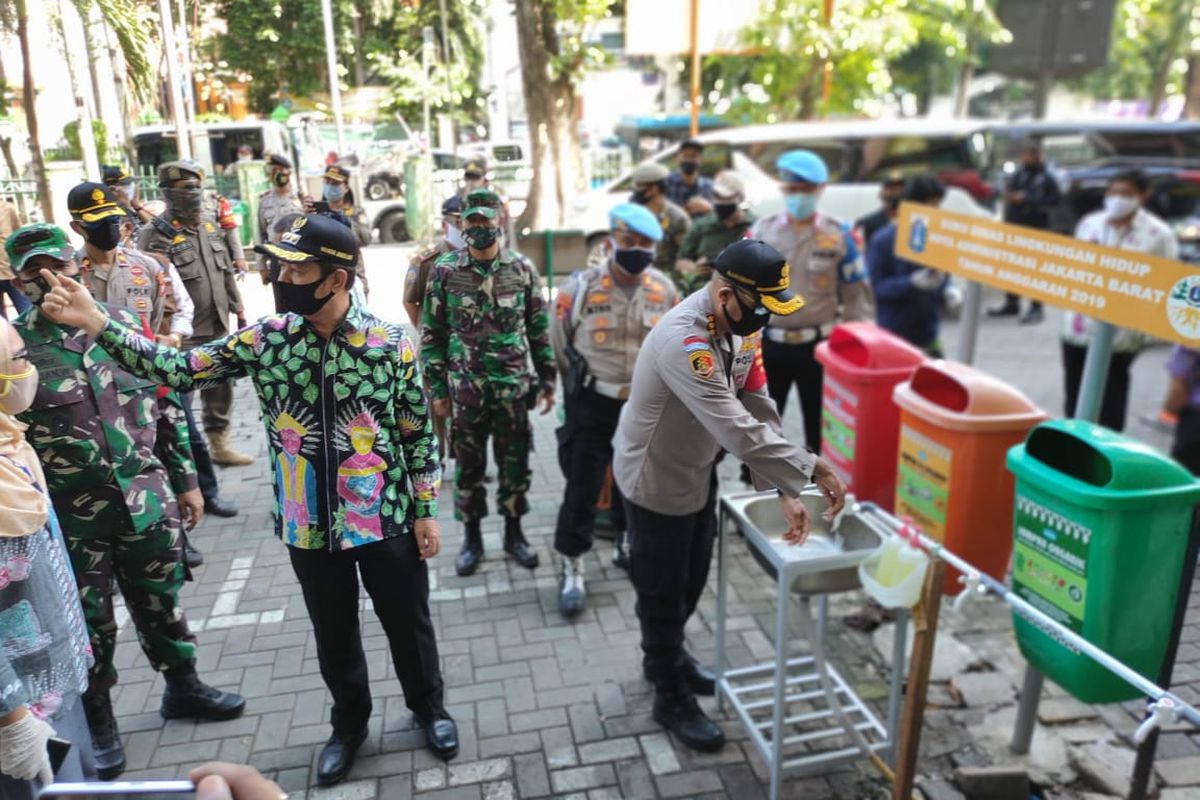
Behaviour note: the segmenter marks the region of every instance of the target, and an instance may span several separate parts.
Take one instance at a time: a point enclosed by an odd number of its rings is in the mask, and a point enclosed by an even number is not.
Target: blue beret
[[[612,208],[609,214],[610,230],[625,230],[643,236],[656,242],[660,241],[662,237],[662,227],[658,220],[651,211],[641,205],[630,203],[622,203]]]
[[[805,182],[817,184],[827,183],[828,177],[828,170],[823,160],[815,153],[808,150],[798,149],[783,153],[776,161],[776,167],[781,180],[792,182]]]

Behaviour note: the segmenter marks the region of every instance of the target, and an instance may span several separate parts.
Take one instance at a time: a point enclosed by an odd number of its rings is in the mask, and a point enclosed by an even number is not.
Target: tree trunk
[[[365,46],[364,39],[364,31],[363,10],[356,7],[352,15],[354,35],[353,51],[354,55],[354,85],[356,89],[361,89],[365,84],[365,70],[363,50]]]
[[[40,145],[36,107],[36,99],[32,68],[33,55],[30,50],[28,31],[28,17],[26,0],[15,0],[17,23],[17,32],[23,60],[23,106],[29,139],[28,144],[37,188],[39,203],[42,209],[43,221],[53,223],[54,217],[50,186]]]
[[[1195,53],[1189,58],[1187,75],[1185,82],[1185,102],[1182,115],[1184,119],[1200,119],[1200,53]]]
[[[101,23],[112,69],[112,76],[118,104],[118,113],[121,121],[123,145],[130,173],[136,175],[138,170],[137,150],[133,132],[132,121],[133,115],[127,90],[127,72],[125,60],[116,45],[114,36],[105,22]]]
[[[1165,98],[1166,86],[1173,62],[1179,55],[1188,33],[1191,10],[1190,0],[1178,0],[1170,12],[1171,23],[1171,33],[1156,64],[1152,81],[1147,116],[1151,118],[1157,117]]]
[[[62,0],[58,2],[58,30],[63,48],[62,55],[66,63],[69,80],[73,91],[78,125],[80,150],[84,166],[84,172],[88,180],[99,180],[101,176],[92,123],[92,118],[86,103],[83,90],[68,38],[65,15],[70,12]]]
[[[557,51],[557,22],[551,3],[541,0],[514,0],[523,87],[531,149],[533,176],[525,209],[517,222],[517,229],[539,231],[562,227],[568,200],[583,190],[582,152],[577,131],[577,102],[570,76],[551,77],[549,57]]]
[[[94,33],[93,25],[101,24],[96,7],[92,5],[85,11],[80,8],[79,13],[83,29],[89,74],[93,99],[93,107],[96,118],[101,120],[105,119],[99,74],[97,64],[99,57],[99,51]]]

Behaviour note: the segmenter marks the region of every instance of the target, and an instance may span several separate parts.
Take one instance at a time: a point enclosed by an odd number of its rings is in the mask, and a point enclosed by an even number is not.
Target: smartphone
[[[313,202],[313,213],[327,213],[331,210],[329,204],[327,201],[319,200]]]
[[[195,787],[190,781],[182,780],[173,781],[135,781],[55,783],[44,788],[38,795],[39,800],[184,800],[195,797]]]

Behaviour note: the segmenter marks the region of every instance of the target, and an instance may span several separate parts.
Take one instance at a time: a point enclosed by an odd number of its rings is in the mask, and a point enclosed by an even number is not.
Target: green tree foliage
[[[102,120],[94,119],[91,122],[95,149],[99,163],[103,164],[110,163],[107,126]],[[63,157],[69,160],[79,160],[83,159],[79,133],[79,121],[71,121],[63,127],[63,137],[68,144]]]
[[[231,72],[249,75],[249,98],[251,109],[268,113],[281,93],[305,97],[327,89],[323,24],[319,0],[218,0],[216,12],[226,23],[227,33],[208,42],[214,61],[225,61]],[[346,2],[334,2],[335,29],[345,31],[347,22]]]
[[[101,17],[114,35],[125,62],[129,82],[136,95],[143,101],[153,97],[157,87],[157,79],[154,66],[150,63],[148,47],[148,31],[157,29],[153,10],[149,5],[137,3],[133,0],[72,0],[81,18],[87,20],[93,7],[98,9]]]
[[[450,83],[438,66],[429,87],[425,86],[421,61],[422,29],[431,26],[440,52],[441,26],[437,0],[397,2],[393,0],[332,0],[342,85],[389,85],[393,97],[385,111],[399,111],[411,120],[419,116],[424,93],[428,88],[433,109],[454,108],[468,119],[476,119],[483,109],[477,89],[484,55],[479,30],[485,15],[484,0],[446,0],[450,46]],[[205,44],[206,54],[215,62],[223,62],[229,73],[250,76],[250,106],[256,111],[267,114],[283,96],[304,97],[328,90],[324,33],[319,0],[217,0],[215,14],[226,21],[227,33]]]
[[[376,42],[369,44],[366,56],[375,76],[391,88],[391,100],[385,110],[399,114],[411,123],[420,119],[426,91],[433,113],[452,113],[460,123],[479,123],[485,116],[485,98],[480,85],[484,51],[481,27],[486,16],[486,0],[447,0],[448,59],[442,55],[442,28],[437,0],[426,0],[414,6],[400,4],[386,22],[386,32],[376,32]],[[434,35],[433,67],[427,81],[422,62],[423,30],[428,26]]]
[[[710,90],[709,98],[726,97],[727,113],[734,119],[769,121],[812,118],[819,113],[838,115],[874,113],[887,97],[909,92],[925,98],[950,88],[978,64],[981,48],[990,42],[1003,41],[1008,34],[993,13],[993,0],[837,0],[831,21],[825,21],[822,0],[767,0],[759,18],[741,32],[742,43],[751,51],[743,56],[715,56],[705,59],[703,84]],[[825,63],[831,63],[829,100],[822,100]]]
[[[1101,69],[1073,82],[1074,87],[1098,99],[1150,100],[1150,113],[1154,113],[1164,98],[1183,93],[1189,55],[1200,54],[1200,5],[1193,0],[1119,0],[1113,25],[1108,63]]]

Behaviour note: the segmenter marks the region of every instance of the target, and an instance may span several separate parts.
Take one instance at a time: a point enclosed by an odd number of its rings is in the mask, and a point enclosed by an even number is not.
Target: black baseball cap
[[[292,263],[316,260],[328,265],[350,269],[358,264],[360,249],[350,228],[335,219],[319,214],[297,216],[290,229],[285,232],[278,243],[262,243],[255,246],[255,251]]]
[[[469,177],[474,176],[478,178],[484,177],[488,171],[488,163],[486,158],[482,156],[476,156],[466,162],[463,169],[465,177]]]
[[[456,194],[446,199],[443,203],[441,209],[442,216],[455,216],[460,215],[463,209],[463,203],[461,198]]]
[[[280,167],[288,170],[292,170],[293,166],[290,160],[281,154],[271,154],[267,160],[268,166]]]
[[[68,209],[72,219],[86,223],[95,223],[110,217],[127,215],[119,204],[119,200],[111,188],[103,184],[91,182],[85,182],[76,186],[68,192],[67,201]]]
[[[713,267],[722,277],[734,284],[755,293],[761,306],[776,315],[790,315],[804,306],[803,298],[793,294],[789,287],[789,267],[785,257],[772,246],[760,240],[742,239],[727,246],[717,257]]]
[[[108,185],[128,183],[133,181],[134,179],[123,166],[117,165],[106,165],[102,167],[102,182]]]
[[[692,149],[702,153],[704,149],[704,144],[701,142],[693,138],[689,138],[680,143],[679,149],[680,151],[690,149]]]

